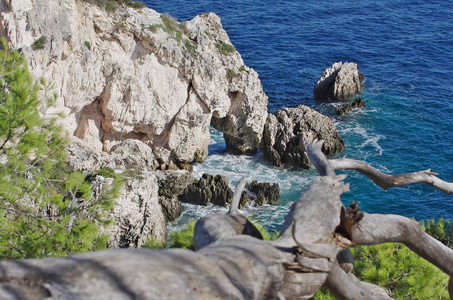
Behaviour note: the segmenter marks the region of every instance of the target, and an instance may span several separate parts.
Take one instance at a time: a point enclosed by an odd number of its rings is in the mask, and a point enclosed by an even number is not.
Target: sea
[[[161,13],[167,13],[182,22],[205,12],[214,12],[220,17],[223,26],[246,65],[258,72],[264,91],[269,97],[268,111],[272,112],[285,107],[294,107],[303,104],[331,117],[345,143],[346,150],[334,156],[362,160],[386,173],[396,174],[432,169],[443,180],[453,182],[453,1],[449,0],[384,0],[380,1],[360,0],[333,0],[329,1],[307,0],[143,0],[147,6]],[[278,231],[292,203],[297,200],[318,175],[315,170],[275,167],[264,160],[262,153],[252,156],[236,156],[225,152],[225,143],[221,133],[212,128],[209,155],[205,162],[194,166],[194,177],[199,178],[203,173],[220,174],[227,177],[232,188],[243,176],[249,181],[254,180],[280,184],[280,199],[276,205],[246,208],[242,212],[253,220],[261,223],[271,232]],[[453,219],[453,195],[445,193],[425,184],[416,184],[383,191],[364,176],[354,171],[341,171],[349,176],[345,179],[350,185],[350,191],[342,195],[342,201],[347,206],[352,200],[359,201],[361,210],[369,213],[402,215],[419,221],[436,218]],[[326,68],[338,61],[358,63],[358,69],[365,75],[364,88],[361,96],[366,102],[366,107],[341,116],[334,114],[335,103],[319,103],[313,97],[313,87]],[[191,219],[196,219],[208,213],[224,213],[227,209],[214,206],[207,207],[185,204],[182,218],[170,225],[170,230],[179,230]]]

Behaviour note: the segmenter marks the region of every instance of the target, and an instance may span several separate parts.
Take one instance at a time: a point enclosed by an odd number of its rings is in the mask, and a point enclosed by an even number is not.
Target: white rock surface
[[[166,241],[167,235],[166,229],[167,223],[166,218],[162,210],[159,200],[157,179],[155,175],[146,171],[137,177],[126,179],[120,194],[112,211],[109,217],[115,222],[107,229],[111,236],[108,245],[109,248],[137,248],[142,246],[145,242],[147,238],[152,237],[159,241]]]
[[[7,0],[0,4],[0,26],[11,46],[20,49],[29,62],[31,71],[37,77],[42,76],[54,82],[58,108],[66,114],[64,125],[70,133],[97,151],[109,153],[127,140],[139,141],[150,148],[154,162],[148,167],[166,169],[172,166],[202,161],[207,157],[209,140],[209,127],[211,123],[219,130],[225,133],[229,149],[235,152],[244,153],[254,152],[260,147],[264,125],[267,117],[267,100],[256,72],[246,66],[238,52],[222,53],[218,45],[231,44],[218,16],[212,13],[204,14],[184,23],[177,23],[176,29],[166,30],[161,15],[150,8],[137,9],[122,7],[111,13],[83,1],[67,0]],[[45,49],[33,51],[32,44],[42,36],[46,37]],[[140,160],[141,151],[135,160]]]
[[[314,89],[314,94],[316,98],[325,101],[343,101],[361,93],[362,89],[362,84],[364,79],[364,75],[358,71],[356,63],[348,62],[337,62],[324,71],[317,83]]]

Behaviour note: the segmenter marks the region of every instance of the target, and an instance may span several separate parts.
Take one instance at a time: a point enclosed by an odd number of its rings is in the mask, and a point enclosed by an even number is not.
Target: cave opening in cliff
[[[225,153],[224,152],[226,147],[226,143],[224,138],[223,133],[217,130],[211,125],[210,128],[210,143],[208,147],[208,155],[219,154]]]

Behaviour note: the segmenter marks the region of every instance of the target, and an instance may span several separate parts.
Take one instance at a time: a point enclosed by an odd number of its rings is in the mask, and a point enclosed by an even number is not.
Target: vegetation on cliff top
[[[105,177],[87,176],[80,172],[72,171],[66,163],[68,140],[65,136],[63,128],[57,123],[59,115],[48,118],[42,117],[55,100],[55,95],[50,94],[51,85],[43,80],[36,82],[29,72],[24,58],[15,50],[9,49],[6,40],[2,37],[0,44],[0,129],[0,259],[37,258],[52,256],[61,256],[105,248],[108,236],[100,232],[101,226],[108,223],[106,215],[113,205],[122,182],[114,173],[103,171],[104,176],[114,177],[110,184],[100,185],[98,193],[94,194],[90,182],[95,179],[100,180]]]

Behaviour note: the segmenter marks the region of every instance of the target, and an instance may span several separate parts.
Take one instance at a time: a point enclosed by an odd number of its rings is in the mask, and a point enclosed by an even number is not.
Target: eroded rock
[[[323,101],[342,101],[361,93],[362,89],[362,83],[364,79],[364,75],[358,71],[356,63],[348,62],[337,62],[324,71],[314,88],[314,97]]]
[[[296,108],[285,108],[269,115],[264,131],[264,141],[263,154],[265,159],[277,166],[296,166],[306,168],[310,168],[310,161],[306,152],[306,148],[314,139],[323,139],[325,142],[322,150],[327,155],[331,155],[344,150],[344,143],[333,123],[330,118],[304,105],[301,105]]]
[[[182,194],[180,194],[179,199],[184,202],[207,206],[211,203],[217,205],[226,207],[229,202],[230,204],[233,194],[233,192],[229,186],[227,178],[225,176],[219,175],[214,176],[209,174],[204,173],[199,180],[194,180],[194,182],[186,188]]]
[[[209,129],[211,124],[224,133],[228,149],[236,153],[255,153],[261,144],[263,128],[267,117],[267,97],[264,93],[257,73],[245,65],[240,55],[234,48],[217,15],[209,13],[198,16],[188,22],[180,23],[149,8],[136,9],[124,6],[112,12],[84,1],[42,0],[32,1],[18,0],[10,5],[2,5],[0,12],[0,25],[11,47],[20,49],[28,62],[32,73],[37,77],[43,76],[54,84],[57,95],[57,110],[67,115],[63,123],[68,132],[99,153],[123,156],[126,165],[137,165],[141,169],[155,168],[164,169],[186,168],[189,163],[205,161],[207,155],[210,136]],[[32,50],[33,43],[42,36],[47,38],[43,49]],[[133,154],[139,158],[126,158],[131,146],[139,151]]]
[[[366,101],[361,98],[356,98],[352,103],[348,103],[336,106],[335,109],[336,113],[340,115],[343,115],[351,111],[356,108],[361,108],[365,107],[366,103],[364,102]]]
[[[267,182],[258,182],[254,180],[250,183],[246,183],[246,191],[242,193],[240,202],[239,204],[239,208],[247,207],[253,204],[255,206],[261,206],[267,204],[272,205],[276,203],[279,199],[280,195],[280,189],[278,183],[271,184]]]

